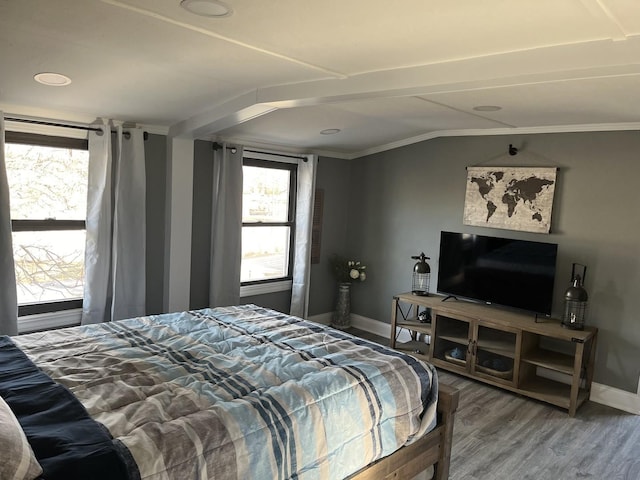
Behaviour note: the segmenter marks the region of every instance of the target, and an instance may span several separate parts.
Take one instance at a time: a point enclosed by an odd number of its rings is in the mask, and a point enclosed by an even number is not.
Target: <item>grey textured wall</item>
[[[324,204],[321,240],[321,250],[320,263],[311,265],[311,289],[309,303],[309,315],[316,315],[332,311],[337,287],[328,265],[328,259],[333,254],[348,256],[352,254],[359,253],[357,249],[353,252],[349,251],[347,243],[347,229],[350,198],[349,194],[351,161],[321,157],[318,164],[316,187],[324,190]]]
[[[213,181],[213,169],[214,153],[211,142],[196,140],[194,144],[193,210],[192,227],[191,285],[190,292],[190,308],[194,309],[203,308],[209,306],[209,289],[210,281],[209,277],[211,252],[212,187]]]
[[[165,223],[166,175],[166,162],[167,158],[166,137],[162,135],[156,135],[150,134],[145,142],[146,192],[146,219],[147,223],[146,240],[146,310],[148,314],[162,313],[163,309],[164,267]]]
[[[586,286],[590,299],[587,323],[600,328],[594,381],[629,391],[636,392],[640,370],[640,215],[637,211],[638,180],[640,176],[640,135],[636,132],[600,132],[590,133],[440,138],[351,161],[350,170],[346,251],[358,256],[370,266],[368,280],[353,290],[352,312],[389,323],[391,300],[393,294],[410,290],[412,261],[409,257],[423,251],[432,258],[432,292],[436,286],[440,230],[448,230],[559,243],[553,312],[559,318],[563,305],[562,296],[570,280],[571,263],[576,262],[588,265]],[[477,165],[556,166],[560,168],[555,196],[551,234],[547,235],[465,226],[462,221],[466,175],[465,167]],[[312,277],[312,305],[329,310],[332,306],[326,302],[326,280],[318,273]],[[343,201],[344,179],[330,177],[326,179],[336,184],[336,195]],[[521,150],[514,158],[506,154],[510,142]],[[331,201],[337,223],[345,213]],[[325,218],[331,217],[330,209],[325,209]],[[332,242],[338,242],[341,236],[338,232]]]

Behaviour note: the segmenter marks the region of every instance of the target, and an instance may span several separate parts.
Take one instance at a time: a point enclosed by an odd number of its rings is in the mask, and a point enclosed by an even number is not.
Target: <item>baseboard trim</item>
[[[593,402],[612,407],[636,415],[640,415],[640,381],[638,393],[629,392],[606,385],[595,383],[592,383],[590,399]],[[391,331],[391,326],[390,324],[356,314],[351,314],[352,326],[359,329],[382,337],[389,338]],[[308,318],[313,321],[327,325],[331,323],[331,313],[325,313]],[[404,331],[400,333],[398,340],[405,341],[408,339],[408,332]],[[403,338],[406,332],[407,338]]]
[[[326,313],[315,315],[308,317],[308,320],[313,322],[318,323],[325,325],[330,325],[332,315],[330,311],[329,313]]]
[[[389,338],[391,329],[389,324],[356,314],[351,314],[352,325],[356,328],[363,330],[368,332],[385,338]]]
[[[390,324],[359,315],[355,314],[351,314],[351,323],[352,327],[386,338],[390,338]],[[308,320],[325,325],[330,325],[332,318],[332,312],[310,316]],[[405,329],[398,337],[398,341],[408,341],[410,338],[409,334]]]
[[[590,399],[591,401],[612,407],[636,415],[640,415],[640,395],[630,392],[605,385],[596,383],[592,383]]]

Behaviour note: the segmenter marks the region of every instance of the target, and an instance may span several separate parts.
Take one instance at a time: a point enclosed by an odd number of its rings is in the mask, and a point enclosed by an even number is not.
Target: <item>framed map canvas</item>
[[[549,233],[556,180],[557,168],[553,167],[468,167],[463,223],[467,225],[480,226],[539,233]]]

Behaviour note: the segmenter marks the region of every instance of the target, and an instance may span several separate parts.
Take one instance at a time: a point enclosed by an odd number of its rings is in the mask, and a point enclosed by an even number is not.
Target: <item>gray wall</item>
[[[348,251],[347,240],[347,230],[349,207],[349,193],[351,161],[321,157],[318,164],[316,183],[316,188],[324,190],[324,204],[321,240],[321,248],[320,263],[311,265],[311,289],[309,303],[309,315],[316,315],[333,311],[337,287],[336,282],[329,268],[328,259],[333,254],[351,256],[352,252]]]
[[[146,192],[146,219],[147,223],[146,240],[146,314],[162,313],[163,309],[164,263],[165,228],[166,170],[167,150],[165,136],[150,134],[145,142]]]
[[[352,312],[389,323],[392,295],[410,290],[413,260],[409,257],[423,251],[431,258],[432,275],[431,290],[435,290],[440,230],[448,230],[558,243],[559,247],[553,314],[559,318],[563,304],[562,296],[570,280],[571,264],[575,262],[587,265],[586,287],[590,297],[587,324],[599,327],[595,375],[597,382],[635,393],[640,375],[640,274],[640,216],[636,210],[640,169],[640,135],[636,132],[600,132],[590,133],[440,138],[354,160],[346,167],[343,161],[324,161],[319,164],[318,183],[333,186],[327,187],[323,239],[323,263],[313,267],[311,291],[312,315],[333,309],[328,292],[336,284],[326,274],[326,251],[339,250],[344,238],[341,228],[347,228],[345,253],[359,258],[368,265],[368,279],[352,291]],[[465,167],[478,165],[557,166],[559,170],[552,220],[552,233],[547,235],[465,226],[462,221],[466,175]],[[517,156],[507,156],[507,149],[510,142],[521,149]],[[340,176],[349,172],[349,181]],[[343,219],[348,205],[348,220]]]
[[[205,308],[209,306],[209,287],[210,283],[209,272],[210,268],[212,201],[213,165],[214,155],[211,141],[194,141],[194,148],[193,208],[192,233],[192,243],[190,305],[191,309]]]

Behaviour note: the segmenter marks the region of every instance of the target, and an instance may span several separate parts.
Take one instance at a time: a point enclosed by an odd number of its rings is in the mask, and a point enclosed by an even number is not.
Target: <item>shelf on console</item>
[[[431,335],[432,327],[430,323],[421,322],[416,319],[408,319],[406,320],[398,321],[395,326],[399,327],[404,328],[422,333]]]
[[[459,344],[464,345],[466,346],[469,342],[468,336],[466,335],[456,335],[438,334],[438,338],[444,340],[446,340],[450,342]]]
[[[429,344],[423,342],[417,341],[409,341],[407,342],[397,342],[395,348],[403,352],[403,353],[407,353],[423,361],[430,361],[429,352],[430,348]]]
[[[515,358],[516,333],[501,331],[495,329],[481,326],[478,335],[477,348],[483,350],[510,358]]]
[[[451,371],[456,371],[466,374],[467,368],[466,360],[454,358],[449,355],[445,353],[444,356],[432,357],[432,361],[436,366],[445,368]]]
[[[520,391],[530,397],[550,403],[568,409],[570,405],[571,386],[557,381],[542,377],[534,376],[520,382],[519,389]],[[579,404],[588,399],[589,393],[583,389],[579,389],[577,403]]]
[[[486,375],[502,380],[506,380],[510,382],[513,380],[513,367],[507,370],[501,371],[502,370],[497,370],[487,367],[480,365],[475,365],[475,369],[476,373],[480,373]]]
[[[522,354],[521,360],[524,362],[552,370],[564,373],[569,375],[573,375],[574,365],[574,357],[569,355],[549,350],[542,349],[538,349],[533,351]]]

